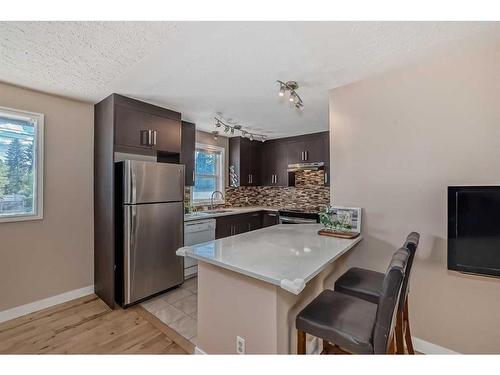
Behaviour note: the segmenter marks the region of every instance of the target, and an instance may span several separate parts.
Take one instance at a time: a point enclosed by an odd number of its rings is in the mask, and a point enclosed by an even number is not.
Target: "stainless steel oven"
[[[281,224],[314,224],[319,223],[319,213],[315,210],[291,209],[287,209],[285,210],[279,210],[279,220]]]

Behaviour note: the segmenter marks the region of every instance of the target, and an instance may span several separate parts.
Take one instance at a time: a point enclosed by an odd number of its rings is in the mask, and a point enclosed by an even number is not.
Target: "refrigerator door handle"
[[[125,250],[124,257],[124,279],[125,285],[124,292],[125,303],[127,304],[131,302],[131,277],[130,273],[131,269],[131,249],[132,245],[135,241],[135,229],[136,225],[135,220],[135,206],[125,206],[124,215],[125,226],[124,235],[124,246]]]

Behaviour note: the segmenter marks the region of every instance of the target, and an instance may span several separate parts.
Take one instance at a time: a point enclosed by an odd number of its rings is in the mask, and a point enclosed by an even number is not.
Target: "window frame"
[[[214,204],[224,204],[225,202],[225,149],[222,147],[214,145],[199,143],[195,143],[195,153],[199,150],[211,152],[215,152],[220,153],[220,175],[219,177],[221,186],[222,198],[218,194],[214,200]],[[190,196],[191,206],[205,206],[211,204],[211,199],[194,200],[194,192],[195,186],[193,185]],[[196,156],[194,169],[195,175],[195,183],[198,175],[196,172]],[[213,175],[205,175],[210,177]]]
[[[33,177],[34,182],[33,193],[33,213],[29,214],[24,213],[5,215],[0,215],[0,223],[39,220],[43,219],[43,192],[44,160],[44,114],[40,113],[27,111],[6,107],[0,106],[0,116],[5,115],[14,119],[31,120],[35,121],[34,141],[33,148],[34,148]]]

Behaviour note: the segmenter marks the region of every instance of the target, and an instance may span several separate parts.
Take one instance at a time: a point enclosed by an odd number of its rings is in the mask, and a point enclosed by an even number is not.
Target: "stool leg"
[[[404,332],[407,349],[408,350],[408,354],[415,354],[412,342],[411,334],[410,329],[409,319],[408,302],[408,297],[405,302],[405,304],[403,312],[403,318]]]
[[[306,334],[304,331],[298,330],[297,331],[297,354],[306,354]]]
[[[403,318],[403,311],[402,311],[398,309],[397,313],[396,314],[395,337],[396,345],[396,354],[405,354],[404,346],[403,331],[403,325],[404,327]]]
[[[395,354],[396,350],[395,345],[395,340],[394,334],[390,339],[388,350],[387,354]]]

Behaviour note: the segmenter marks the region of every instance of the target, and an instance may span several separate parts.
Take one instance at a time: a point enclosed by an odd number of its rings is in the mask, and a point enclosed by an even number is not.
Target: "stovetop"
[[[296,208],[298,207],[287,207],[279,209],[279,212],[302,213],[309,214],[317,214],[320,212],[320,208],[318,207]]]

